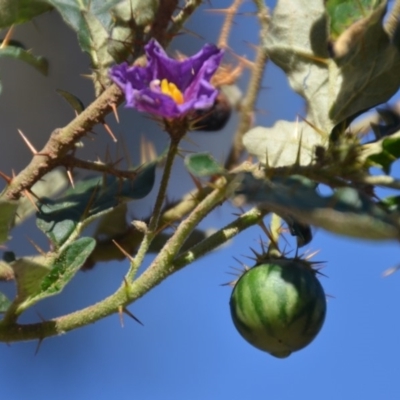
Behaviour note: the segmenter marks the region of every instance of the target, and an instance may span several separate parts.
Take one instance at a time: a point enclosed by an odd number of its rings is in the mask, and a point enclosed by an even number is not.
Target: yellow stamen
[[[161,91],[162,93],[171,97],[177,104],[181,104],[184,103],[184,98],[182,93],[177,87],[174,83],[166,81],[168,80],[164,78],[161,82],[161,87],[160,85]]]

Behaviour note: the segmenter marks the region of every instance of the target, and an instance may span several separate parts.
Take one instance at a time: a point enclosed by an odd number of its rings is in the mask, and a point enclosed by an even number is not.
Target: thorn
[[[241,64],[250,69],[254,69],[255,65],[255,63],[249,60],[245,57],[237,55],[238,54],[233,53],[234,57],[238,59],[240,64],[239,65]]]
[[[32,195],[31,194],[28,190],[29,189],[25,189],[24,191],[23,189],[23,193],[28,199],[36,210],[37,212],[41,212],[40,211],[38,207],[33,199]]]
[[[325,132],[309,121],[301,116],[302,115],[297,116],[299,117],[307,124],[317,132],[322,138],[326,138],[327,136],[326,132]]]
[[[383,277],[387,277],[393,274],[399,270],[400,268],[400,264],[398,265],[385,270],[382,275]]]
[[[201,184],[200,180],[190,173],[189,174],[196,187],[199,192],[201,192],[203,188],[202,184]]]
[[[102,123],[107,132],[115,143],[116,142],[118,141],[114,134],[113,133],[111,129],[108,125],[108,124],[103,121]]]
[[[123,308],[123,312],[133,319],[138,323],[143,326],[145,325],[136,317],[127,309],[125,308]]]
[[[13,179],[2,172],[0,170],[0,177],[4,179],[8,185],[9,184],[10,184],[12,180]]]
[[[11,26],[7,32],[5,37],[0,45],[0,49],[7,47],[12,35],[14,29],[14,25],[11,25]]]
[[[70,169],[66,169],[66,172],[69,180],[72,187],[73,188],[75,188],[74,183],[73,177],[72,175],[72,171]]]
[[[114,102],[113,104],[112,102],[111,107],[113,111],[113,113],[118,124],[120,122],[118,113],[116,104]]]
[[[112,239],[112,241],[114,244],[122,253],[123,254],[132,262],[134,261],[133,257],[125,250],[118,244],[116,240]]]
[[[38,342],[34,355],[36,356],[38,353],[42,343],[44,339],[42,338],[41,337],[38,341]]]
[[[308,261],[320,252],[319,248],[318,250],[316,250],[308,254],[303,258]]]
[[[155,160],[157,157],[157,153],[155,149],[154,145],[151,141],[147,141],[145,137],[143,136],[141,137],[140,148],[140,165],[142,165]]]
[[[25,236],[26,238],[32,245],[36,250],[39,253],[43,256],[47,255],[46,254],[46,253],[42,248],[41,250],[40,246],[35,243],[32,239],[27,236]],[[42,321],[43,323],[45,320],[38,312],[39,317],[43,320]]]
[[[38,155],[38,151],[36,149],[30,142],[26,137],[21,130],[18,129],[18,131],[25,143],[33,154],[34,155]]]
[[[118,306],[118,312],[121,328],[124,328],[123,310],[123,306],[119,305],[121,306]]]

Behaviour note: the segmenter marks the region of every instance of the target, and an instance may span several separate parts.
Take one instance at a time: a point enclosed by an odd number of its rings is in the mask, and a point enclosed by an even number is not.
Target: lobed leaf
[[[349,33],[348,49],[343,48],[332,60],[328,47],[330,22],[322,1],[317,2],[304,0],[294,2],[289,0],[279,0],[273,13],[269,30],[264,40],[265,48],[271,60],[284,70],[288,77],[291,87],[308,101],[306,120],[324,132],[330,133],[333,127],[345,121],[350,120],[360,113],[376,105],[386,101],[396,92],[400,84],[400,56],[396,45],[390,41],[382,25],[386,9],[386,1],[382,2],[364,18],[357,35]]]
[[[324,137],[304,122],[291,122],[279,120],[270,128],[260,126],[253,128],[246,133],[243,138],[243,143],[249,153],[256,156],[261,163],[270,167],[278,167],[296,164],[301,165],[309,165],[313,161],[316,145],[324,143]]]
[[[46,234],[53,244],[57,247],[61,245],[74,233],[76,229],[81,228],[94,219],[114,209],[121,204],[127,201],[141,199],[149,194],[154,184],[155,171],[157,160],[143,167],[139,168],[136,178],[132,180],[124,179],[119,179],[113,176],[89,178],[76,183],[75,188],[68,189],[62,197],[56,200],[44,199],[39,203],[40,212],[37,213],[37,226]]]
[[[309,180],[301,177],[295,176],[270,180],[255,178],[252,174],[246,173],[242,182],[242,186],[238,189],[237,194],[244,195],[248,202],[256,203],[265,208],[280,215],[285,219],[289,217],[294,218],[302,223],[321,227],[336,234],[366,239],[380,240],[387,239],[400,239],[400,212],[388,212],[385,208],[366,197],[353,188],[338,188],[333,195],[326,197],[319,195]]]
[[[285,71],[288,77],[290,86],[307,101],[306,123],[297,124],[279,121],[272,127],[256,127],[244,135],[244,144],[249,153],[257,156],[261,162],[272,167],[285,166],[294,164],[307,165],[312,161],[315,146],[328,147],[329,136],[335,127],[346,128],[354,117],[374,106],[386,101],[396,92],[400,85],[400,55],[395,43],[392,43],[384,30],[382,22],[386,11],[386,2],[368,0],[357,2],[334,0],[327,4],[328,13],[322,2],[279,0],[274,10],[269,28],[264,40],[264,46],[271,60]],[[329,47],[329,38],[335,35],[341,33],[335,42]],[[332,24],[336,27],[333,33],[329,31]]]

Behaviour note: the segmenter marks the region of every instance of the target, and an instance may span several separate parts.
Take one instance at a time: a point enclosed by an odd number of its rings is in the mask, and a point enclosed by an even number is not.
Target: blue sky
[[[239,336],[231,321],[229,309],[230,288],[219,285],[228,281],[230,267],[239,265],[232,257],[243,259],[251,253],[249,247],[257,248],[262,231],[256,227],[245,232],[223,249],[207,256],[169,278],[128,309],[144,323],[144,327],[127,318],[122,329],[117,316],[112,316],[95,324],[43,342],[36,356],[36,343],[31,342],[0,346],[2,365],[2,394],[5,399],[66,399],[215,400],[235,400],[264,398],[279,399],[399,399],[398,375],[400,355],[398,305],[400,301],[400,274],[382,278],[382,272],[399,263],[399,248],[396,242],[368,242],[336,236],[318,229],[314,231],[314,239],[306,249],[321,251],[315,258],[326,262],[321,283],[329,296],[327,316],[323,329],[311,345],[283,360],[275,358],[252,347]],[[0,100],[0,115],[10,140],[9,148],[2,147],[2,171],[13,167],[18,171],[30,158],[15,132],[20,127],[39,148],[53,128],[71,119],[71,113],[54,94],[55,87],[69,90],[88,102],[91,97],[91,85],[78,75],[87,72],[87,59],[77,47],[72,33],[61,26],[56,14],[39,17],[36,24],[17,29],[17,34],[39,54],[54,58],[49,78],[42,78],[24,66],[8,63],[0,65],[4,88]],[[39,320],[38,314],[51,318],[91,304],[110,294],[119,286],[127,268],[127,262],[102,264],[92,271],[78,274],[60,296],[43,302],[23,318],[27,321]],[[270,126],[278,119],[293,119],[304,112],[303,102],[288,89],[284,74],[269,63],[258,105],[257,124]],[[122,125],[114,126],[117,133],[124,133],[133,157],[137,157],[138,142],[142,133],[155,142],[160,151],[167,142],[153,122],[132,111],[121,111]],[[253,51],[248,43],[257,43],[256,17],[246,14],[237,17],[230,44],[238,54],[253,57]],[[216,159],[223,159],[228,150],[232,131],[236,121],[235,116],[225,131],[213,134],[192,133],[190,138],[198,147],[188,142],[187,149],[213,150]],[[191,22],[190,29],[211,41],[216,41],[222,17],[201,12]],[[14,233],[10,248],[28,255],[32,250],[25,235],[46,244],[32,222],[23,230]],[[202,223],[203,228],[222,226],[233,219],[233,207],[221,207]],[[105,143],[112,149],[113,144],[99,127],[99,140],[86,143],[86,152],[103,155]],[[203,42],[193,36],[186,35],[176,40],[176,47],[189,54],[197,50]],[[173,172],[179,183],[171,188],[171,195],[177,195],[190,181],[179,162]],[[145,215],[151,208],[152,195],[133,208],[134,215]],[[60,43],[44,44],[58,27],[63,52],[57,59]],[[13,85],[23,85],[26,96],[19,96]],[[213,1],[215,7],[229,5],[228,1]],[[253,9],[250,2],[243,7],[245,12]],[[399,175],[399,165],[394,165],[393,174]],[[246,76],[238,83],[244,88]],[[18,160],[9,155],[18,153]]]

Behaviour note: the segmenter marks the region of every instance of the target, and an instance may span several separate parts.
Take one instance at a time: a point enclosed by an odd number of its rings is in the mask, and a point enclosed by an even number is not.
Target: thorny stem
[[[61,161],[62,165],[68,168],[78,168],[100,172],[108,174],[121,178],[133,179],[137,177],[138,172],[135,170],[122,170],[114,168],[112,164],[110,163],[92,162],[79,159],[71,155],[66,155]]]
[[[191,263],[225,243],[244,230],[260,222],[264,216],[269,212],[265,210],[261,210],[257,208],[254,208],[249,211],[241,215],[235,220],[201,242],[194,246],[176,259],[173,264],[174,270],[178,270]]]
[[[62,164],[62,159],[69,152],[74,149],[74,144],[78,141],[98,123],[103,120],[105,115],[112,111],[111,104],[121,104],[123,98],[123,94],[117,86],[113,84],[106,90],[88,107],[65,127],[60,129],[53,131],[50,138],[42,150],[40,150],[38,155],[35,155],[27,167],[23,170],[11,181],[3,195],[5,199],[14,200],[19,199],[24,190],[28,189],[48,172],[58,165]]]
[[[262,43],[267,34],[269,19],[269,15],[268,10],[264,3],[264,0],[254,0],[255,3],[258,9],[258,16],[261,27],[260,33],[261,45],[258,47],[254,66],[251,75],[245,98],[244,98],[240,107],[240,120],[234,137],[234,141],[232,147],[225,163],[225,168],[229,170],[235,165],[243,152],[244,148],[242,142],[243,136],[250,128],[252,124],[255,105],[261,85],[262,80],[268,58],[264,47]]]
[[[222,11],[226,14],[224,25],[223,23],[223,25],[221,30],[219,39],[217,44],[219,48],[228,48],[228,40],[230,32],[232,28],[234,17],[237,13],[240,7],[243,2],[243,0],[234,0],[230,7]]]
[[[393,39],[393,37],[395,33],[399,26],[400,14],[400,0],[396,0],[390,13],[388,17],[384,27],[390,38]]]
[[[91,306],[64,316],[40,323],[28,324],[8,323],[0,322],[0,341],[6,342],[42,339],[64,333],[95,322],[118,311],[122,307],[126,306],[144,295],[168,276],[181,267],[173,265],[173,259],[187,236],[208,213],[226,197],[232,188],[225,182],[219,182],[219,186],[201,201],[198,205],[172,236],[149,268],[137,279],[131,284],[126,280],[114,294]],[[237,223],[241,226],[243,219],[238,219]],[[230,227],[234,229],[234,224]],[[244,224],[250,226],[250,223]]]

